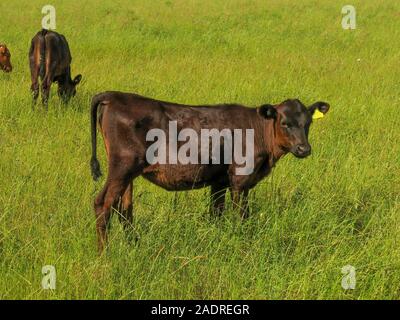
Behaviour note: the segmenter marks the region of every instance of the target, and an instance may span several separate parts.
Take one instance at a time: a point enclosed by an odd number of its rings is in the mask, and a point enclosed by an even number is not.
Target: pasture
[[[61,104],[53,86],[47,114],[40,105],[32,112],[28,52],[31,38],[41,29],[43,1],[0,2],[1,19],[0,40],[9,46],[14,70],[11,74],[0,74],[0,299],[400,299],[400,185],[399,74],[400,48],[400,1],[351,1],[357,12],[357,29],[343,30],[341,24],[343,3],[335,1],[242,0],[84,1],[53,1],[57,16],[57,31],[67,36],[72,54],[72,77],[81,72],[83,80],[69,106]],[[164,191],[139,177],[134,186],[135,233],[139,236],[138,244],[128,245],[116,215],[113,219],[108,252],[101,257],[97,256],[93,199],[104,183],[104,177],[95,184],[90,175],[90,136],[89,103],[94,94],[106,90],[134,92],[159,99],[190,104],[236,102],[251,106],[280,102],[288,98],[298,98],[307,105],[319,100],[330,102],[330,112],[312,125],[309,135],[314,154],[303,161],[289,155],[279,161],[273,173],[251,191],[251,218],[243,223],[229,205],[221,220],[207,217],[209,189],[177,193]],[[54,265],[57,273],[56,290],[42,290],[42,270],[44,265]],[[345,264],[356,268],[356,286],[354,290],[344,290],[341,285]],[[106,168],[105,150],[100,138],[97,151],[104,172]]]

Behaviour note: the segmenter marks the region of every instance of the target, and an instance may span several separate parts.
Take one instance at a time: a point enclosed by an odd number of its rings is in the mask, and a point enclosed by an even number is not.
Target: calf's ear
[[[320,102],[315,102],[315,103],[308,107],[308,109],[313,116],[316,111],[317,111],[323,114],[323,115],[327,113],[329,110],[330,106],[328,103],[319,101]]]
[[[80,74],[76,76],[73,81],[74,85],[76,85],[80,83],[82,79],[82,75]]]
[[[258,114],[264,118],[269,119],[276,119],[277,115],[277,111],[276,111],[275,107],[269,104],[265,104],[257,108],[257,110]]]

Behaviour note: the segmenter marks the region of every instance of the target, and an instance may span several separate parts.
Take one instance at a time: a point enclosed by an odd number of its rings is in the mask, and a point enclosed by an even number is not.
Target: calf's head
[[[330,105],[325,102],[317,102],[308,107],[304,106],[299,100],[295,99],[293,100],[287,100],[276,106],[268,105],[264,105],[258,108],[259,115],[266,119],[273,120],[274,139],[273,143],[283,151],[292,153],[294,155],[299,158],[305,158],[311,154],[311,146],[308,140],[309,129],[312,122],[312,116],[316,110],[324,114],[328,112]]]
[[[12,71],[12,66],[10,60],[11,55],[6,45],[0,44],[0,69],[7,73]]]
[[[66,78],[58,79],[59,86],[58,88],[58,92],[59,96],[63,99],[64,102],[69,102],[70,98],[76,95],[76,87],[81,81],[82,77],[83,76],[79,74],[72,80],[70,76],[66,75],[68,76]]]

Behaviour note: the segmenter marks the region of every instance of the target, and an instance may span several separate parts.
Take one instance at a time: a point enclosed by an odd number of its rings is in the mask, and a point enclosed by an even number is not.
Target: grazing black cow
[[[7,73],[8,73],[12,71],[12,67],[10,59],[11,57],[10,51],[9,50],[5,44],[0,44],[0,69]]]
[[[99,163],[96,156],[96,129],[97,117],[105,144],[108,162],[108,176],[104,187],[95,200],[96,226],[98,237],[98,247],[101,252],[107,240],[107,228],[110,218],[112,206],[121,200],[120,216],[125,228],[132,223],[132,181],[140,175],[157,185],[169,190],[188,190],[211,185],[212,209],[220,214],[224,208],[226,190],[230,189],[233,202],[240,210],[242,217],[248,217],[248,206],[247,197],[250,189],[268,174],[279,159],[289,152],[300,158],[308,157],[312,151],[308,139],[308,134],[314,112],[317,110],[325,114],[330,108],[326,102],[317,102],[306,108],[299,100],[288,100],[276,105],[263,105],[257,108],[250,108],[235,104],[226,104],[211,106],[190,106],[156,100],[133,94],[117,92],[104,92],[93,97],[91,107],[91,123],[92,149],[91,168],[93,177],[96,181],[101,175]],[[237,170],[243,164],[223,162],[213,164],[211,155],[207,161],[196,164],[190,163],[154,163],[152,158],[147,154],[155,139],[148,139],[148,134],[156,129],[160,129],[168,135],[171,130],[171,123],[176,124],[179,131],[188,128],[193,130],[186,132],[200,135],[203,129],[216,129],[220,132],[225,129],[246,131],[252,129],[254,134],[253,145],[244,147],[253,149],[253,170],[238,174]],[[221,146],[220,159],[224,158],[226,139]],[[184,147],[181,139],[177,147]],[[220,136],[217,141],[223,140]]]
[[[68,103],[71,97],[76,95],[76,86],[81,80],[83,76],[77,75],[72,81],[71,74],[71,69],[70,65],[72,60],[68,43],[64,36],[56,32],[43,29],[35,35],[31,42],[31,46],[29,52],[29,58],[32,84],[31,89],[33,95],[34,105],[39,95],[39,84],[38,77],[40,76],[42,82],[41,87],[43,104],[47,107],[51,85],[54,81],[58,83],[58,94],[64,103]]]

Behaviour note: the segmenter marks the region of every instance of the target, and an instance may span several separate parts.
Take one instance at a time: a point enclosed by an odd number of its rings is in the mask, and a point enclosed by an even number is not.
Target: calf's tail
[[[98,107],[101,103],[103,98],[102,95],[97,95],[92,98],[91,105],[91,135],[92,151],[92,155],[90,163],[92,177],[93,177],[94,181],[97,181],[100,177],[102,175],[99,162],[96,155],[97,143],[97,139],[96,135],[97,131],[97,113]]]
[[[42,29],[39,33],[40,34],[39,38],[40,48],[40,54],[39,73],[40,77],[43,79],[45,75],[45,58],[46,44],[45,37],[48,31],[46,29]]]

